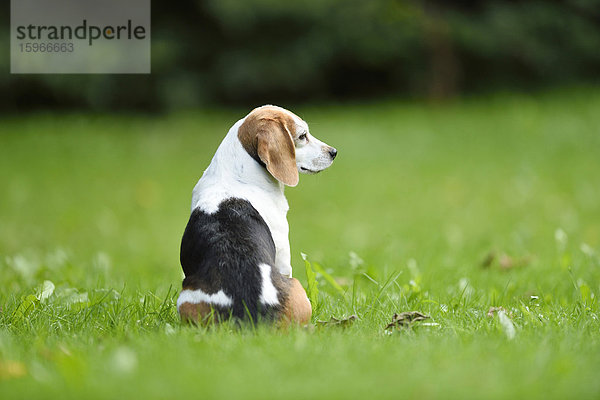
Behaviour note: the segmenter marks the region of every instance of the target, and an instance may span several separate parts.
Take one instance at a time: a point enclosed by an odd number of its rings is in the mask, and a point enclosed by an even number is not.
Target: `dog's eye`
[[[308,134],[304,133],[299,136],[299,140],[306,140],[307,136],[307,135]]]

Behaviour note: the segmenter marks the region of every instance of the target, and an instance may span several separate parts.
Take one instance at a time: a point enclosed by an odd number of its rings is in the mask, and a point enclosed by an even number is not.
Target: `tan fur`
[[[211,307],[208,303],[200,303],[196,304],[185,302],[179,308],[179,313],[181,318],[183,322],[194,323],[200,322],[202,323],[206,323],[210,321],[213,314],[213,311]]]
[[[297,279],[291,277],[291,280],[287,300],[284,305],[284,317],[287,321],[286,322],[296,323],[302,325],[309,324],[312,313],[311,305],[307,297],[305,290]]]
[[[293,138],[295,131],[295,124],[293,118],[288,114],[274,107],[267,106],[258,108],[252,111],[238,130],[238,137],[244,148],[252,157],[260,159],[274,178],[288,186],[297,186],[299,179],[295,156],[295,149]]]

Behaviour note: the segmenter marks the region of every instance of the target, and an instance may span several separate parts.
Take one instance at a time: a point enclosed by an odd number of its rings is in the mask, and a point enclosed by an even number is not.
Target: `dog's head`
[[[297,186],[299,178],[299,172],[312,174],[320,172],[330,166],[337,154],[337,150],[313,137],[309,132],[308,125],[296,115],[280,107],[267,105],[254,109],[245,119],[238,131],[238,137],[243,147],[255,160],[264,165],[271,175],[279,181],[289,186]]]

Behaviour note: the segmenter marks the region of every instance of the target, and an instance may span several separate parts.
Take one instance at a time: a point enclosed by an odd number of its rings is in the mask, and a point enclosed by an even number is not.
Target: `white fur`
[[[224,307],[228,307],[233,304],[233,300],[228,296],[220,289],[217,293],[211,294],[207,294],[200,289],[194,290],[189,290],[187,289],[182,291],[177,301],[177,309],[179,310],[180,306],[185,303],[197,304],[202,303],[206,303],[220,306]]]
[[[277,295],[277,291],[272,282],[271,277],[271,266],[264,264],[260,264],[259,267],[261,272],[261,276],[262,282],[261,289],[260,300],[262,304],[275,305],[280,304]]]
[[[296,161],[299,172],[304,173],[313,174],[321,171],[327,168],[332,164],[333,160],[329,154],[330,147],[310,134],[308,130],[308,127],[305,122],[302,126],[297,124],[296,128],[298,133],[306,133],[307,139],[297,141],[295,145]]]
[[[246,152],[238,138],[238,130],[246,118],[242,118],[232,126],[217,150],[210,164],[194,188],[191,207],[192,211],[198,207],[204,212],[210,214],[217,211],[220,203],[227,198],[235,197],[249,201],[262,217],[269,228],[276,248],[275,268],[285,276],[292,277],[289,237],[289,227],[286,217],[289,206],[284,194],[284,185],[273,177],[264,167],[260,165]],[[279,108],[293,117],[296,124],[296,131],[307,133],[308,141],[296,142],[296,161],[299,172],[314,173],[326,168],[333,162],[327,151],[329,147],[308,134],[308,125],[294,114],[284,109]]]

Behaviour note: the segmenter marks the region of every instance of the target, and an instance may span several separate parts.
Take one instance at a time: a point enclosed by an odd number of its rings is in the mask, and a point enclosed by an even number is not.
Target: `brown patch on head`
[[[211,317],[214,312],[210,304],[202,302],[197,304],[186,302],[180,305],[179,309],[179,313],[181,318],[183,322],[192,323],[206,323],[212,319]]]
[[[288,186],[296,186],[299,178],[295,157],[295,149],[293,138],[295,131],[295,124],[292,116],[278,108],[270,106],[264,106],[253,110],[246,118],[238,130],[238,137],[243,147],[253,158],[261,161],[274,178]]]
[[[283,306],[283,310],[284,318],[288,320],[285,322],[296,323],[303,325],[309,324],[312,313],[311,305],[307,297],[305,290],[297,279],[291,277],[288,295],[286,301]]]

